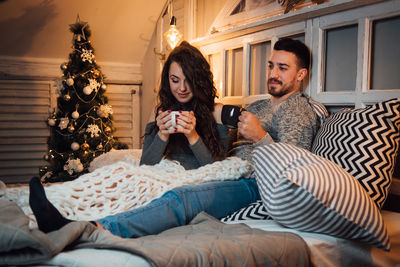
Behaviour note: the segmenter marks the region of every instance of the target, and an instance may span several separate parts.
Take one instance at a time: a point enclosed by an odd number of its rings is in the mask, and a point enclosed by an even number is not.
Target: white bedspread
[[[272,220],[245,220],[229,223],[244,223],[251,227],[268,231],[291,232],[300,235],[305,241],[310,249],[312,264],[317,267],[346,267],[365,266],[400,267],[400,213],[383,210],[382,215],[388,228],[388,232],[391,243],[391,248],[390,252],[386,252],[373,246],[364,244],[360,242],[343,239],[323,234],[319,234],[294,230],[283,226]]]

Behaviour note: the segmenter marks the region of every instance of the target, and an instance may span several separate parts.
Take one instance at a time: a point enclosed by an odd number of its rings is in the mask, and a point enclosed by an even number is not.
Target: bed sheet
[[[390,252],[386,252],[373,246],[364,244],[356,241],[347,240],[327,235],[298,231],[291,229],[285,227],[272,220],[244,220],[228,223],[244,223],[253,228],[257,228],[268,231],[276,231],[291,232],[297,234],[302,237],[310,248],[311,259],[313,266],[319,267],[360,266],[381,266],[400,267],[400,213],[383,210],[382,213],[384,220],[388,228],[388,232],[391,242],[391,248]]]
[[[127,252],[115,250],[106,249],[82,248],[81,249],[77,249],[60,253],[44,264],[36,265],[36,267],[42,266],[75,267],[100,267],[105,266],[128,267],[148,267],[153,266],[147,261],[141,257]]]

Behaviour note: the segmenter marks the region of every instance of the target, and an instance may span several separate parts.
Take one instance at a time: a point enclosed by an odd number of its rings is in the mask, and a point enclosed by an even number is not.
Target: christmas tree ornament
[[[107,126],[106,128],[105,126],[104,132],[106,135],[110,135],[112,130],[111,128]]]
[[[72,175],[75,171],[75,173],[79,173],[83,171],[84,169],[83,165],[80,160],[79,158],[77,159],[70,159],[66,162],[68,163],[64,165],[64,170],[68,172],[69,175]]]
[[[68,128],[68,132],[73,133],[75,131],[75,127],[73,125],[69,125]]]
[[[55,126],[56,122],[57,121],[53,118],[49,118],[48,121],[48,125],[51,126]]]
[[[50,158],[49,154],[45,154],[43,157],[44,160],[49,161],[50,159]]]
[[[64,100],[66,101],[70,101],[71,97],[69,94],[65,94],[63,97]]]
[[[61,70],[65,71],[67,68],[67,64],[66,63],[62,63],[60,66]]]
[[[66,83],[68,86],[72,86],[74,83],[74,79],[70,77],[66,79]]]
[[[78,119],[80,115],[78,111],[74,110],[76,111],[72,112],[71,116],[72,116],[73,119]]]
[[[81,157],[85,159],[85,157],[86,159],[89,154],[89,151],[85,150],[83,152],[82,150]]]
[[[74,141],[71,145],[71,149],[74,151],[77,151],[80,147],[79,143],[75,142]]]
[[[101,132],[100,127],[99,129],[98,125],[94,124],[90,124],[86,130],[86,132],[90,133],[90,137],[93,138],[95,137],[99,137],[99,133]]]
[[[67,128],[69,123],[69,121],[68,117],[63,117],[65,118],[61,118],[58,126],[59,126],[60,129],[63,130]]]
[[[90,145],[86,142],[81,145],[81,149],[85,151],[89,149],[90,147]]]
[[[41,175],[41,176],[45,174],[47,172],[48,168],[46,165],[45,167],[43,167],[39,168],[39,175]]]
[[[109,115],[113,114],[112,106],[107,104],[103,105],[101,105],[97,111],[96,110],[97,115],[103,118],[108,118],[109,116]]]
[[[88,85],[89,86],[85,86],[83,90],[84,94],[86,95],[90,95],[92,92],[93,91],[91,87]]]
[[[81,58],[83,62],[88,61],[89,63],[93,63],[93,61],[95,57],[93,53],[93,50],[87,49],[82,49]]]
[[[101,89],[106,90],[107,89],[107,85],[106,84],[102,84],[101,87]]]
[[[96,69],[95,69],[91,71],[91,74],[92,78],[96,79],[100,76],[100,72]]]
[[[101,142],[96,148],[98,150],[102,150],[103,148],[103,146]]]

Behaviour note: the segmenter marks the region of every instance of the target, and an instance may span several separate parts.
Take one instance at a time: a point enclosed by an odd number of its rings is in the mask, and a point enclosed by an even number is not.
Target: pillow
[[[309,151],[289,144],[275,143],[270,145],[257,147],[254,152],[255,174],[259,188],[261,198],[268,213],[273,219],[284,226],[298,230],[326,234],[342,238],[359,240],[386,250],[390,250],[390,243],[385,224],[379,210],[360,184],[348,173],[336,164],[322,157],[313,154]]]
[[[391,183],[396,157],[399,149],[400,131],[400,98],[378,103],[374,105],[359,109],[348,109],[342,110],[330,116],[321,127],[315,138],[311,151],[336,163],[356,178],[380,209],[386,200]]]
[[[272,218],[268,215],[268,214],[261,200],[257,200],[259,201],[254,202],[247,206],[236,211],[229,215],[222,218],[221,221],[224,222],[231,222],[245,220],[267,220]]]

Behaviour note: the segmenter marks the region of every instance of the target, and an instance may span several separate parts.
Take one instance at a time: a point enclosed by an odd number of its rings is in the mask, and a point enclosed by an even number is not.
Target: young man
[[[253,148],[257,146],[269,144],[275,142],[284,142],[308,149],[311,148],[313,138],[319,128],[319,119],[308,97],[301,92],[302,82],[308,74],[310,62],[310,53],[307,47],[300,41],[289,39],[282,39],[275,43],[268,65],[268,90],[270,98],[258,101],[248,106],[239,118],[238,129],[239,137],[232,150],[232,154],[251,161]],[[101,228],[107,229],[114,234],[123,237],[136,237],[158,233],[170,228],[187,224],[202,210],[217,218],[221,218],[260,199],[256,179],[240,179],[233,181],[212,182],[196,185],[179,187],[167,192],[161,197],[142,207],[101,219],[94,223]],[[38,178],[32,178],[30,185],[30,205],[37,219],[40,231],[48,232],[58,229],[70,221],[62,216],[46,198],[44,190]]]

